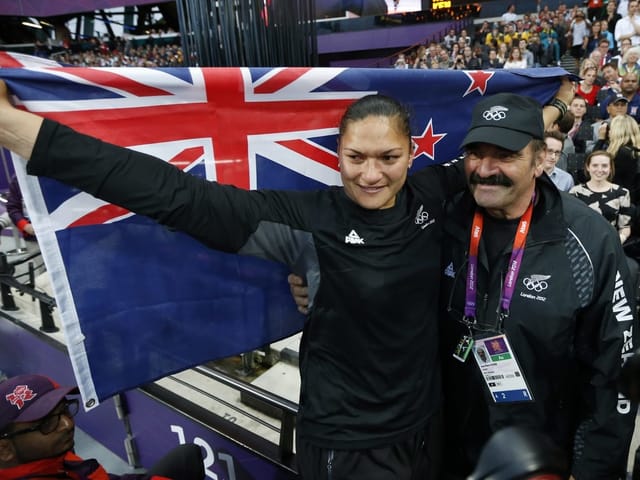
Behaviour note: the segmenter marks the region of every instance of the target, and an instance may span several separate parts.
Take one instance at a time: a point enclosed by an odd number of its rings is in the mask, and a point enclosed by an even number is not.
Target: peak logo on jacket
[[[345,236],[345,244],[364,245],[365,243],[364,239],[358,235],[358,234],[355,230],[351,230],[349,234]]]

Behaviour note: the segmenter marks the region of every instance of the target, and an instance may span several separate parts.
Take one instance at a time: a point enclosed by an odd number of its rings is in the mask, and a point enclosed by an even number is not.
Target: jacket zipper
[[[332,480],[333,476],[332,475],[333,466],[334,454],[335,450],[329,450],[327,460],[327,480]]]

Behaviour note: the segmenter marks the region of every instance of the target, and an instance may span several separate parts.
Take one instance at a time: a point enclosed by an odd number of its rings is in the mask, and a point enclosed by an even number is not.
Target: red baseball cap
[[[48,415],[60,402],[67,394],[79,394],[78,388],[74,386],[62,386],[46,376],[33,374],[12,377],[0,383],[0,432],[13,423],[36,421]]]

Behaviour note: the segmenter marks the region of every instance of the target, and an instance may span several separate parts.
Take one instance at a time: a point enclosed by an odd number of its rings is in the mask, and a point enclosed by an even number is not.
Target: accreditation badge
[[[495,403],[502,403],[532,401],[533,398],[506,335],[502,334],[494,336],[481,338],[474,338],[473,351],[474,357]]]

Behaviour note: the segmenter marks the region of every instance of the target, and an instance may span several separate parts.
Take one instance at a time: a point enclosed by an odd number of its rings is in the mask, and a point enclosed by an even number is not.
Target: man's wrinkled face
[[[517,218],[523,213],[531,199],[535,186],[535,180],[542,172],[542,155],[535,155],[531,142],[521,150],[516,152],[507,150],[497,146],[486,143],[475,143],[467,146],[465,153],[465,171],[469,188],[477,204],[486,209],[488,213],[499,218]]]

